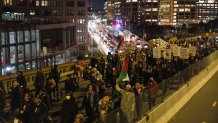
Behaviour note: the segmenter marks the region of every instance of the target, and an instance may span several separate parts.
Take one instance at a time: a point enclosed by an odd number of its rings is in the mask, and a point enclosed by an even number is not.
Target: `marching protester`
[[[99,102],[99,111],[100,115],[99,118],[100,122],[105,123],[107,113],[111,111],[111,105],[110,107],[109,97],[108,96],[104,96]]]
[[[151,107],[154,106],[155,106],[155,104],[158,92],[158,85],[156,81],[155,81],[153,77],[150,77],[148,85],[148,91],[149,105],[149,109],[153,108]]]
[[[5,118],[4,119],[5,113],[4,111],[6,99],[6,94],[4,86],[2,81],[0,81],[0,123],[2,119],[2,123],[3,121]]]
[[[55,85],[54,92],[56,97],[56,101],[59,101],[60,96],[59,98],[61,92],[61,88],[59,87],[60,85],[59,86],[60,80],[60,73],[59,73],[57,68],[59,67],[56,65],[55,64],[51,71],[51,76],[52,76],[54,81],[55,81],[56,84]]]
[[[35,96],[38,95],[41,89],[45,88],[46,80],[45,82],[45,77],[41,69],[38,69],[36,74],[34,83],[35,89]]]
[[[124,90],[119,87],[118,80],[116,82],[116,91],[120,92],[121,96],[122,94],[121,103],[121,117],[122,117],[121,119],[125,121],[122,122],[131,123],[133,122],[133,118],[135,109],[135,97],[134,93],[131,92],[131,88],[132,89],[130,84],[128,84],[125,86],[125,90]],[[124,120],[126,119],[126,121]]]
[[[95,114],[97,113],[98,107],[98,102],[99,100],[98,95],[94,90],[94,86],[91,84],[90,83],[87,87],[87,91],[86,91],[84,96],[83,98],[82,107],[85,107],[86,114],[88,118],[87,117],[87,121],[88,123],[92,123],[93,122],[95,118]]]
[[[20,87],[22,87],[25,91],[27,86],[26,78],[24,76],[22,71],[19,71],[18,73],[17,80],[18,84],[19,82]]]
[[[150,110],[157,103],[156,100],[158,96],[159,84],[170,78],[178,72],[183,70],[191,64],[195,63],[206,56],[213,52],[214,48],[205,45],[205,39],[199,39],[200,43],[199,44],[195,42],[190,43],[192,47],[197,47],[196,54],[192,56],[188,55],[188,58],[182,58],[179,56],[174,56],[174,50],[166,59],[164,54],[167,48],[161,49],[160,57],[156,58],[156,54],[152,53],[152,49],[144,49],[146,48],[132,50],[132,51],[125,54],[126,55],[125,60],[129,59],[124,72],[129,76],[129,80],[125,83],[124,81],[119,81],[119,75],[123,72],[121,66],[125,64],[117,51],[115,55],[108,53],[107,59],[94,57],[90,61],[90,65],[87,65],[84,70],[80,67],[80,62],[76,62],[70,69],[73,73],[73,75],[68,75],[64,81],[64,87],[66,94],[63,101],[61,109],[61,115],[60,122],[63,123],[84,123],[82,122],[90,123],[94,122],[98,117],[100,122],[116,122],[116,120],[120,118],[120,122],[127,123],[133,123],[135,117],[134,116],[137,112],[137,117],[143,116],[142,112],[145,110],[143,105],[148,105]],[[60,93],[60,74],[58,71],[58,67],[56,64],[52,69],[47,78],[46,78],[41,69],[38,69],[36,74],[34,83],[35,91],[35,99],[33,102],[33,98],[30,93],[25,93],[26,91],[27,85],[25,77],[22,72],[18,72],[17,81],[15,79],[12,84],[12,88],[10,92],[11,98],[11,109],[12,115],[16,117],[15,121],[26,123],[50,123],[52,120],[49,115],[49,111],[54,106],[54,101],[62,99]],[[85,112],[87,116],[87,120],[84,120],[84,116],[81,114],[77,114],[80,112],[78,107],[77,100],[72,94],[75,94],[81,80],[88,80],[91,84],[88,85],[84,95],[83,94],[82,109],[85,108]],[[4,115],[4,107],[6,92],[0,81],[0,115]],[[188,48],[187,44],[183,43],[186,41],[180,41],[175,43],[177,47]],[[162,89],[167,90],[170,83],[165,84]],[[183,75],[185,81],[191,78],[187,75]],[[107,92],[110,88],[112,90],[112,94]],[[78,91],[85,91],[81,87]],[[111,110],[115,111],[110,114]],[[164,93],[167,91],[161,91]],[[157,45],[155,48],[158,49]],[[149,103],[144,103],[148,101]]]
[[[23,93],[21,88],[19,84],[16,80],[13,80],[12,83],[12,87],[10,91],[11,99],[11,113],[13,117],[16,111],[16,113],[19,112],[20,109],[22,105],[22,100],[23,96],[22,92]]]
[[[32,113],[33,118],[32,123],[52,123],[52,120],[49,115],[49,111],[46,105],[46,103],[45,105],[43,101],[42,103],[42,98],[40,95],[36,96],[35,101],[34,100],[35,104],[33,111],[33,115]]]
[[[45,85],[46,90],[47,94],[48,92],[49,98],[52,100],[50,101],[56,100],[52,97],[54,97],[54,93],[56,85],[56,83],[51,73],[50,73],[46,81],[46,87]]]
[[[145,89],[139,84],[141,83],[136,82],[138,83],[135,83],[134,91],[135,97],[135,102],[136,104],[135,105],[138,118],[139,117],[141,116],[142,105],[144,101],[145,103],[146,101],[146,96]]]
[[[32,119],[33,118],[32,115],[34,107],[34,103],[32,98],[29,93],[25,93],[24,96],[24,97],[21,109],[20,110],[20,118],[23,123],[29,123],[33,122]]]
[[[81,114],[77,114],[75,119],[73,123],[85,123],[82,121],[84,121],[83,117],[85,117]]]
[[[78,106],[76,100],[75,102],[75,98],[74,98],[72,93],[67,93],[66,96],[65,100],[63,102],[61,110],[61,119],[60,123],[72,123],[75,119],[75,118],[78,113]]]

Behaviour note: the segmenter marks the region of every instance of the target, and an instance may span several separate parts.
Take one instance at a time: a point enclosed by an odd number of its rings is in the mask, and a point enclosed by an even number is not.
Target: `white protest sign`
[[[177,44],[170,44],[170,47],[172,54],[173,52],[174,47],[177,47]]]
[[[189,49],[187,48],[181,48],[180,51],[180,58],[183,59],[188,59],[189,57]]]
[[[177,46],[173,48],[173,56],[180,56],[180,51],[181,47],[179,46]]]
[[[160,48],[153,48],[153,58],[161,58],[161,52]]]
[[[197,48],[194,46],[190,46],[189,48],[189,52],[190,56],[196,56],[196,52]]]
[[[171,59],[171,50],[169,49],[165,49],[164,52],[164,59]]]

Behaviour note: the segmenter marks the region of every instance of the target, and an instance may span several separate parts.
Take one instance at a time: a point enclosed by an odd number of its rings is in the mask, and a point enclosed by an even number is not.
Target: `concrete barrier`
[[[215,61],[205,69],[191,79],[187,84],[183,86],[176,92],[166,99],[166,100],[151,111],[148,113],[149,117],[149,119],[147,122],[145,117],[138,122],[139,123],[166,123],[183,107],[195,93],[197,93],[208,81],[218,70],[218,60]]]

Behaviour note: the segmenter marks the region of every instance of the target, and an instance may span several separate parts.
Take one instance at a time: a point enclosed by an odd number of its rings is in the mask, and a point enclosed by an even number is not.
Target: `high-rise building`
[[[0,67],[4,68],[0,73],[4,74],[9,65],[15,72],[19,70],[25,70],[37,67],[49,66],[47,64],[52,65],[58,63],[63,63],[62,60],[67,61],[71,60],[75,53],[75,56],[86,51],[88,43],[88,36],[87,25],[89,0],[0,0],[0,12],[1,16],[0,21],[0,37],[1,41],[0,45],[1,49],[0,59],[1,57]],[[34,55],[30,52],[37,53]],[[69,51],[65,52],[67,48]],[[46,64],[44,62],[46,60]]]
[[[200,0],[197,2],[196,9],[197,13],[196,17],[197,16],[196,18],[198,18],[198,21],[202,21],[206,22],[210,20],[214,19],[218,17],[218,0]]]
[[[206,21],[216,18],[217,18],[218,14],[217,12],[218,10],[217,6],[218,6],[217,0],[107,0],[110,1],[110,10],[114,10],[107,13],[111,20],[122,19],[123,21],[138,22],[155,23],[161,25],[175,25],[185,23],[197,23],[201,20]],[[114,16],[110,16],[113,15],[114,13]]]

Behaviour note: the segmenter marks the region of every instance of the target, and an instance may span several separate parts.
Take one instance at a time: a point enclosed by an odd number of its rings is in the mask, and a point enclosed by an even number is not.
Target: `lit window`
[[[12,0],[4,0],[4,5],[12,5]]]
[[[36,2],[36,6],[39,6],[39,1],[37,0]]]
[[[46,0],[42,0],[41,2],[41,6],[48,6],[48,1]]]

